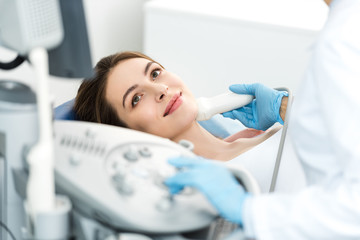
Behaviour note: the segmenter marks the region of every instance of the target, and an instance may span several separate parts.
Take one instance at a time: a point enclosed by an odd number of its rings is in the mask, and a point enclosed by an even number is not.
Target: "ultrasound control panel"
[[[58,192],[69,196],[76,210],[87,216],[118,229],[148,233],[172,233],[196,230],[208,226],[217,215],[214,209],[201,193],[192,189],[185,189],[179,194],[174,196],[170,195],[168,189],[164,184],[164,179],[176,173],[177,169],[167,163],[168,158],[181,155],[194,156],[194,154],[185,147],[169,140],[133,130],[106,125],[76,121],[55,121],[55,171],[56,185]]]

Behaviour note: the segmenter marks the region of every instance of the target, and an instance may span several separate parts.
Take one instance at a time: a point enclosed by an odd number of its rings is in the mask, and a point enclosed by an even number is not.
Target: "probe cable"
[[[0,62],[0,69],[6,70],[10,70],[15,68],[22,64],[22,63],[27,59],[19,55],[12,61],[7,63]]]
[[[15,236],[13,234],[10,230],[4,223],[0,221],[0,226],[4,228],[11,237],[13,240],[16,240]]]
[[[293,95],[291,91],[287,88],[275,88],[276,90],[281,91],[286,91],[288,94],[288,100],[287,107],[285,115],[284,123],[280,141],[278,150],[275,164],[272,179],[270,188],[269,192],[274,192],[277,180],[280,165],[284,146],[285,142],[286,135],[288,127],[290,115],[290,113],[293,101]]]

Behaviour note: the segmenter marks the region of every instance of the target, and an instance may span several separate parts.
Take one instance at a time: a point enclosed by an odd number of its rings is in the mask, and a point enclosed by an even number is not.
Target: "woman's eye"
[[[134,107],[138,104],[141,99],[142,96],[140,95],[135,95],[132,100],[131,105],[132,103],[132,107]]]
[[[153,72],[152,70],[151,76],[154,81],[158,76],[159,76],[161,71],[159,70],[154,70]]]

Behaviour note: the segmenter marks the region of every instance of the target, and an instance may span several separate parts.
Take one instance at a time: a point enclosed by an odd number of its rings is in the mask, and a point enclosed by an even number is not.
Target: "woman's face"
[[[106,88],[106,99],[115,109],[120,119],[126,123],[129,128],[172,139],[177,136],[189,127],[195,120],[197,113],[197,106],[194,98],[192,94],[179,77],[172,73],[165,70],[158,64],[147,59],[141,58],[133,58],[121,62],[110,72]]]

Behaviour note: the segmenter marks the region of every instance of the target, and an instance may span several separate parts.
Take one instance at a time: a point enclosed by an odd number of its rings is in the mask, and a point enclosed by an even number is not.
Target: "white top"
[[[360,239],[360,94],[360,0],[335,0],[331,6],[328,20],[320,37],[314,47],[314,54],[306,76],[296,98],[289,128],[292,135],[296,150],[306,173],[308,187],[294,195],[283,195],[277,194],[255,197],[245,202],[244,225],[247,236],[256,236],[256,239],[284,239],[288,240],[305,239]]]
[[[327,17],[328,9],[325,3],[321,0],[248,0],[161,0],[153,0],[146,4],[146,8],[152,12],[158,11],[167,12],[172,15],[175,12],[183,14],[196,14],[196,16],[205,16],[215,18],[219,21],[219,18],[226,19],[232,19],[275,26],[286,27],[316,31],[320,30],[323,26]]]

